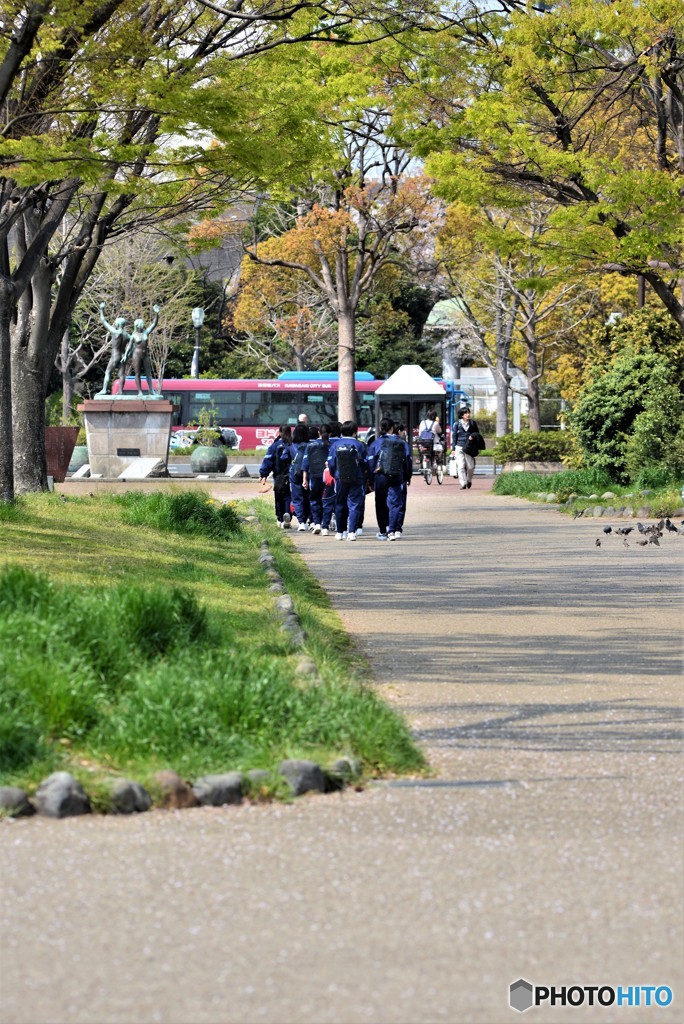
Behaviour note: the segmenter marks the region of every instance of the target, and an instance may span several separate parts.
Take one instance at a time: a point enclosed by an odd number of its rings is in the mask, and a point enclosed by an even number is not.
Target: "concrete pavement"
[[[376,541],[371,507],[365,537],[355,545],[301,533],[293,540],[330,593],[349,631],[369,657],[376,684],[407,714],[434,767],[434,778],[384,783],[360,794],[307,799],[290,806],[148,814],[138,818],[16,822],[0,826],[3,890],[0,902],[0,1021],[7,1022],[342,1022],[504,1022],[519,1019],[508,1005],[508,984],[521,976],[533,983],[563,985],[670,985],[675,997],[670,1008],[532,1008],[529,1021],[678,1021],[682,1019],[682,858],[678,723],[681,700],[681,591],[684,537],[665,537],[659,550],[608,540],[596,549],[597,524],[561,517],[551,509],[489,495],[484,479],[463,493],[452,480],[428,488],[419,479],[413,484],[405,539],[393,545]]]

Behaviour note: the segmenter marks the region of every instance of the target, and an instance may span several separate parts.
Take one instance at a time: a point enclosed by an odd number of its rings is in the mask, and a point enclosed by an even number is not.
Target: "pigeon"
[[[597,547],[601,547],[601,542],[599,538],[598,537],[595,541],[595,546]]]
[[[677,533],[677,529],[668,517],[665,521],[665,527],[668,532]]]
[[[575,511],[573,514],[573,519],[576,519],[582,516],[583,516],[585,509],[580,509],[582,510]]]
[[[640,522],[638,520],[637,524],[637,528],[641,534],[644,534],[648,532],[647,528]]]
[[[636,541],[637,545],[642,546],[648,546],[649,542],[650,541],[643,539],[641,539]]]
[[[658,535],[656,534],[652,534],[649,538],[648,544],[653,544],[656,546],[660,546],[659,543]]]
[[[633,527],[621,527],[617,529],[617,533],[626,537],[633,531]]]
[[[606,534],[610,534],[612,531],[612,526],[608,525],[603,527],[603,533]]]
[[[630,546],[628,542],[627,537],[623,537],[623,546],[628,547]]]

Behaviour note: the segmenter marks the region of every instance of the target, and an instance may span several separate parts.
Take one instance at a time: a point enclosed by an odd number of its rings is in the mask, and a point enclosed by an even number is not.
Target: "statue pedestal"
[[[164,399],[153,399],[104,398],[85,401],[76,408],[83,414],[86,431],[91,474],[109,478],[117,478],[136,458],[161,459],[166,468],[167,463],[173,411],[172,403]]]

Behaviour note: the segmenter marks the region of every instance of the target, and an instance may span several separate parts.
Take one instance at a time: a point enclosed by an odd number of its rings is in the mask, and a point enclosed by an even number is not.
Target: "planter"
[[[502,472],[520,472],[524,471],[544,475],[551,474],[564,471],[568,468],[561,462],[525,461],[519,462],[505,462],[502,467]]]
[[[59,426],[57,427],[46,427],[45,432],[45,442],[47,469],[47,475],[53,477],[55,482],[60,483],[64,482],[79,432],[79,426]]]
[[[225,453],[221,448],[210,446],[200,446],[195,449],[190,458],[190,462],[191,470],[195,473],[224,473],[227,467],[227,458]]]
[[[88,448],[87,445],[75,445],[68,468],[67,473],[72,474],[89,462]]]

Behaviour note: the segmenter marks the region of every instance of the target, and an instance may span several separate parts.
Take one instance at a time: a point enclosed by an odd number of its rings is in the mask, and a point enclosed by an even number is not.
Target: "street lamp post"
[[[197,307],[192,310],[192,321],[195,331],[195,341],[191,367],[190,376],[193,378],[199,378],[200,333],[205,314],[203,308]]]

